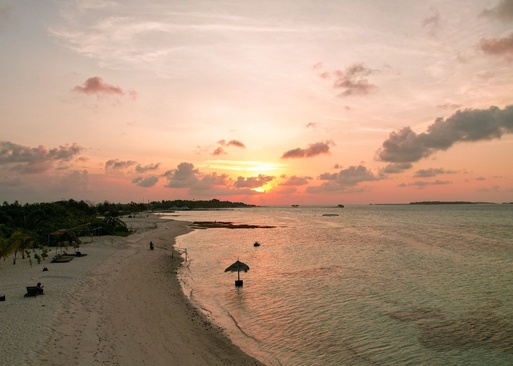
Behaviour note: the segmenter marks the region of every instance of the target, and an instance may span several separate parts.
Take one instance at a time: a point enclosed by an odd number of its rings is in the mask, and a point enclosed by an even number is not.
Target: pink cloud
[[[87,79],[82,86],[76,86],[72,89],[77,92],[88,95],[100,95],[104,94],[109,95],[123,95],[128,94],[119,87],[120,86],[115,86],[105,83],[101,77],[95,76]],[[131,97],[135,97],[136,92],[132,91],[127,92]]]
[[[284,153],[281,158],[283,159],[290,158],[307,158],[312,157],[323,154],[329,154],[330,145],[334,145],[333,141],[326,141],[324,142],[318,142],[310,145],[305,149],[298,148],[290,150]]]
[[[226,154],[225,149],[224,151],[223,147],[217,147],[214,151],[213,153],[212,151],[212,155],[216,156],[219,155]]]
[[[13,170],[20,171],[24,173],[38,173],[46,171],[52,168],[54,162],[66,162],[71,160],[84,149],[76,144],[60,146],[57,148],[48,149],[42,145],[33,148],[16,144],[8,141],[0,141],[0,165],[11,165]]]
[[[210,154],[215,156],[223,154],[227,154],[226,150],[222,148],[224,147],[234,146],[237,147],[242,148],[246,148],[244,144],[241,142],[237,140],[231,140],[227,142],[223,139],[219,141],[218,140],[218,144],[222,146],[216,148],[216,149]]]
[[[479,46],[482,51],[490,55],[497,56],[501,56],[511,60],[513,57],[513,32],[509,36],[501,38],[482,39]]]

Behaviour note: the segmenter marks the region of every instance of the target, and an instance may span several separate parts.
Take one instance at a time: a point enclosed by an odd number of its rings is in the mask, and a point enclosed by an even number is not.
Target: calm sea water
[[[406,205],[375,206],[255,208],[221,211],[185,212],[174,218],[179,220],[230,221],[243,224],[274,225],[275,229],[216,229],[198,230],[178,238],[177,246],[188,251],[188,259],[180,274],[186,294],[245,351],[269,365],[513,365],[513,205],[444,205],[428,206]],[[223,271],[238,259],[247,264],[251,270],[240,275],[245,284],[241,289],[233,286],[238,274]],[[255,241],[261,242],[260,248],[252,246]]]

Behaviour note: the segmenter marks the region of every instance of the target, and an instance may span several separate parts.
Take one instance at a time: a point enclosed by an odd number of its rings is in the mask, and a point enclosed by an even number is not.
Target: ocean
[[[229,210],[180,212],[171,219],[191,221],[230,221],[237,224],[271,225],[276,228],[240,229],[213,228],[195,231],[177,239],[177,248],[187,252],[187,259],[179,274],[185,294],[215,323],[223,328],[236,345],[268,365],[513,365],[513,205],[471,204],[446,205],[349,205],[345,207],[259,207]],[[238,259],[248,265],[250,270],[242,274],[243,288],[233,286],[238,274],[223,271]],[[262,244],[255,248],[255,240]]]

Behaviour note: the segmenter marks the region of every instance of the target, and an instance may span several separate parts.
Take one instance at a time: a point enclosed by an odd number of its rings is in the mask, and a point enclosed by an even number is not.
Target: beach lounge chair
[[[66,263],[72,260],[75,257],[68,255],[61,255],[59,254],[54,257],[51,262],[54,263]]]
[[[26,287],[27,293],[23,296],[26,297],[34,297],[38,295],[39,294],[36,286],[28,286]]]

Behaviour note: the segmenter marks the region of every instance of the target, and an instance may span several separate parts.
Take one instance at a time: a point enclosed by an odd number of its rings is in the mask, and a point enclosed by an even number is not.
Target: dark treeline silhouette
[[[132,203],[123,205],[113,204],[106,202],[96,205],[92,205],[82,201],[68,200],[48,203],[21,204],[17,201],[11,204],[4,202],[0,207],[0,257],[4,259],[11,256],[15,265],[18,257],[25,258],[26,255],[34,254],[34,258],[39,262],[46,252],[45,247],[59,244],[63,237],[67,238],[90,235],[119,234],[128,234],[127,225],[118,217],[124,212],[139,212],[147,207]],[[51,235],[56,232],[66,233],[68,235]]]
[[[175,200],[171,201],[167,200],[150,202],[149,208],[153,210],[165,210],[182,209],[186,208],[191,209],[206,209],[229,208],[236,208],[251,207],[255,207],[255,205],[250,205],[240,202],[221,201],[217,199],[207,200]]]
[[[63,241],[66,241],[65,245],[79,245],[78,237],[93,235],[129,235],[129,230],[122,218],[123,216],[134,217],[142,212],[163,210],[184,209],[205,209],[251,207],[243,203],[237,202],[221,201],[214,199],[207,201],[197,201],[181,200],[153,202],[147,204],[131,202],[127,203],[111,203],[107,201],[95,205],[71,199],[48,203],[21,204],[17,201],[11,204],[4,202],[0,207],[0,258],[11,257],[14,265],[18,257],[32,259],[31,254],[39,262],[47,256],[47,246],[62,246]]]

